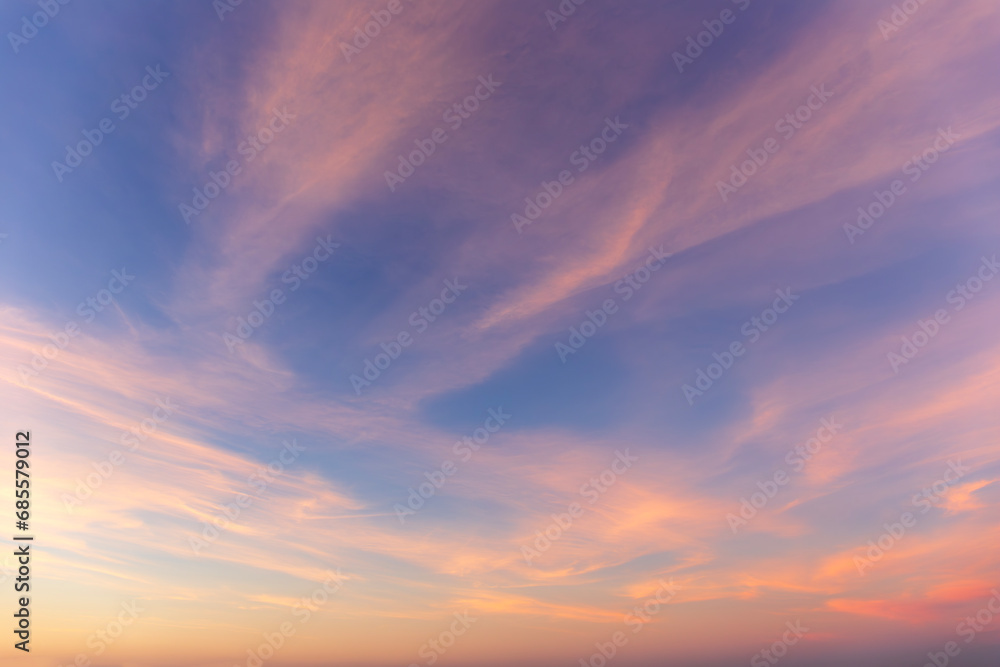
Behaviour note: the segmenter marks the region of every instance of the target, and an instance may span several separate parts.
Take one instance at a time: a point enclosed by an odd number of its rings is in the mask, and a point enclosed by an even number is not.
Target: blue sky
[[[915,5],[910,15],[870,2],[528,2],[244,2],[221,14],[213,2],[69,3],[0,59],[0,144],[0,354],[6,431],[31,428],[39,444],[35,513],[48,574],[38,583],[39,665],[69,664],[80,651],[111,664],[238,665],[338,567],[346,581],[268,661],[276,665],[429,664],[425,647],[463,611],[482,618],[435,659],[444,664],[577,664],[621,625],[624,614],[673,579],[681,590],[614,658],[623,665],[647,665],[667,654],[682,665],[748,662],[798,618],[814,629],[782,659],[790,665],[914,663],[955,636],[958,619],[985,606],[995,582],[998,363],[996,306],[998,98],[994,78],[1000,20],[989,1]],[[93,655],[86,639],[131,599],[149,609],[104,656]],[[523,553],[575,501],[586,510],[530,563]],[[781,470],[790,478],[736,531],[729,517]],[[825,418],[843,425],[799,471],[784,457],[817,435]],[[501,408],[511,415],[465,462],[454,448]],[[867,566],[869,543],[908,510],[918,522]],[[911,500],[960,460],[970,467],[922,512]],[[40,5],[21,1],[0,6],[0,25],[15,35]],[[449,461],[457,467],[416,508],[398,509]],[[991,625],[961,652],[970,667],[998,643]],[[101,139],[69,174],[52,164],[87,137]],[[558,180],[563,169],[573,176],[528,225],[516,221]],[[651,248],[666,255],[638,290],[620,287],[650,266]],[[886,212],[860,233],[857,211],[881,200]],[[609,480],[592,505],[580,490],[603,473]],[[640,461],[623,472],[605,473],[626,449]],[[132,451],[121,436],[137,429],[147,437]],[[388,188],[402,160],[420,164]],[[253,498],[234,518],[225,512],[237,498]],[[461,127],[449,123],[455,103],[466,107]],[[284,442],[304,450],[282,461]],[[597,318],[592,336],[571,337]]]

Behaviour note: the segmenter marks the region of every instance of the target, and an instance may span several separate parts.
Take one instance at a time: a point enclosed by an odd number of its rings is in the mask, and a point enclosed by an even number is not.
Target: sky
[[[17,648],[9,619],[0,665],[103,667],[533,666],[995,665],[1000,647],[1000,526],[1000,309],[1000,86],[1000,14],[991,0],[941,2],[845,0],[587,0],[320,0],[10,1],[0,4],[0,150],[0,432],[9,445],[3,494],[11,536],[30,534],[30,653]],[[15,433],[30,430],[30,529],[15,529]],[[16,542],[10,539],[0,564],[3,617],[18,612]]]

